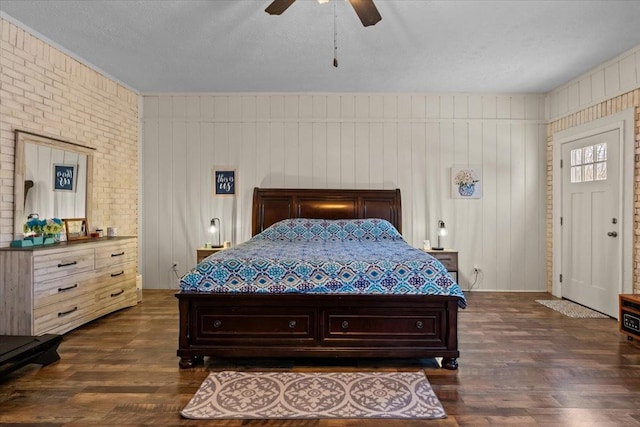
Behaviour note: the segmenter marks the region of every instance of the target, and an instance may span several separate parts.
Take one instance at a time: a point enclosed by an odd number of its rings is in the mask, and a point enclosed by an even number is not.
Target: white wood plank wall
[[[195,250],[207,241],[207,226],[212,216],[222,219],[223,239],[237,244],[250,238],[252,192],[254,187],[347,188],[401,188],[403,209],[403,235],[410,245],[421,248],[424,238],[435,242],[437,221],[442,218],[450,231],[443,245],[459,249],[460,281],[465,290],[474,281],[473,266],[480,265],[482,272],[473,290],[545,291],[545,250],[546,128],[543,95],[389,94],[305,94],[307,93],[241,94],[168,94],[144,96],[142,118],[141,254],[140,267],[146,288],[178,288],[178,280],[170,267],[177,262],[180,275],[195,265]],[[450,198],[450,167],[455,164],[482,165],[483,198],[475,200]],[[213,198],[211,192],[211,171],[216,165],[237,168],[238,198]]]
[[[640,87],[640,44],[634,48],[576,78],[547,94],[546,101],[547,116],[550,122],[594,105],[611,99]]]

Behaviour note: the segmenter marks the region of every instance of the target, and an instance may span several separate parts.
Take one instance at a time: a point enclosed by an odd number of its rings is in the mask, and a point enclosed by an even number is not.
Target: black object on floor
[[[40,336],[14,336],[0,335],[0,377],[31,363],[41,364],[45,366],[54,362],[60,359],[57,349],[63,337],[59,335],[48,334]]]

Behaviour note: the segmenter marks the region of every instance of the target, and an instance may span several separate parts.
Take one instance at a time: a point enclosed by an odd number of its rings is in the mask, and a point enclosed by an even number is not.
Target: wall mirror
[[[18,236],[23,234],[23,225],[29,214],[37,213],[40,218],[85,218],[90,218],[93,155],[94,149],[81,145],[55,138],[17,130],[16,135],[15,168],[14,179],[14,234]]]

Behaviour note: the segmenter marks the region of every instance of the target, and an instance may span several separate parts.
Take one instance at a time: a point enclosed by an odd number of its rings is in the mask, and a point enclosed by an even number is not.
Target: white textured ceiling
[[[297,0],[282,16],[270,16],[263,11],[271,0],[148,1],[144,0],[0,0],[0,11],[43,35],[48,39],[141,93],[172,92],[285,91],[373,92],[547,92],[631,48],[640,44],[640,1],[589,0],[581,1],[478,0],[472,1],[374,0],[383,18],[376,26],[364,28],[348,2],[336,0],[339,68],[333,68],[334,2],[322,5],[313,0]]]

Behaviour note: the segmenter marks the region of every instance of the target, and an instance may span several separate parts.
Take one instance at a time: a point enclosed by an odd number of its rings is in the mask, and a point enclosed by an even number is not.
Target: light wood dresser
[[[137,304],[136,282],[137,264],[137,239],[133,237],[115,237],[63,242],[52,245],[29,248],[0,248],[0,335],[22,335],[61,334],[111,312]]]

